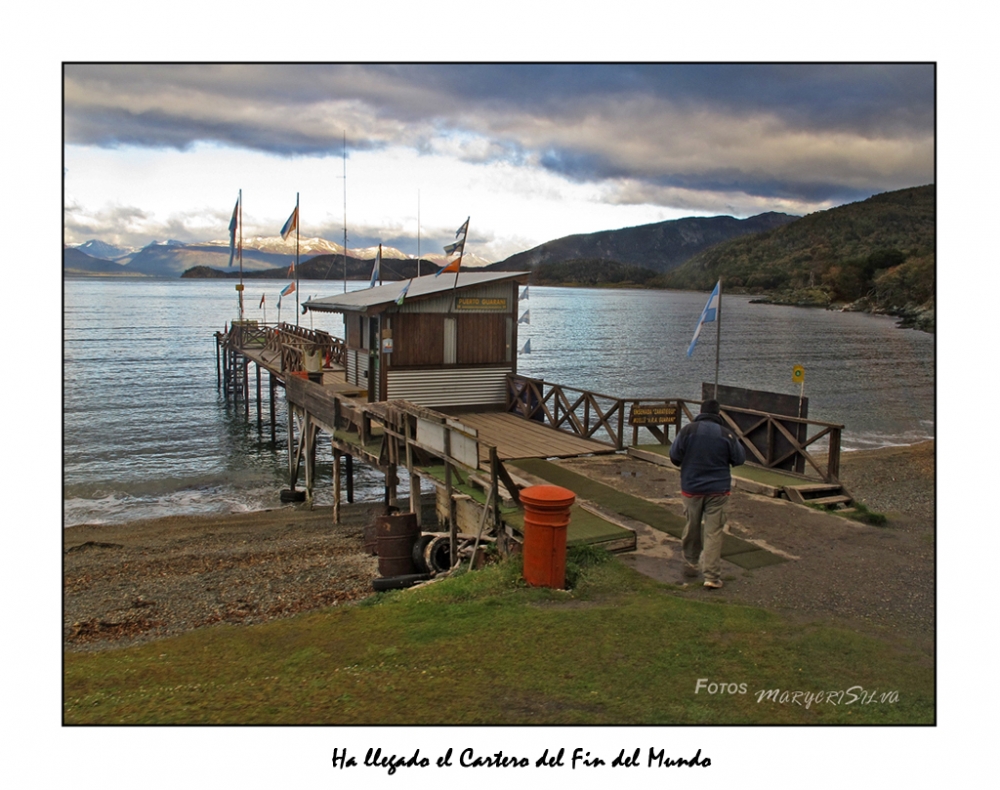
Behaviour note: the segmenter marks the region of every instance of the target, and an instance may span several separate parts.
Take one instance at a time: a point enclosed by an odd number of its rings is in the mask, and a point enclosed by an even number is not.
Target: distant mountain
[[[63,268],[65,274],[78,276],[85,275],[121,275],[126,273],[125,267],[121,264],[105,259],[94,257],[73,247],[65,247],[64,251]]]
[[[100,240],[92,239],[77,245],[71,245],[76,249],[92,257],[102,259],[115,261],[124,258],[137,251],[135,248],[125,248],[110,244]]]
[[[874,254],[894,249],[899,254],[888,257],[897,264],[908,258],[933,255],[935,247],[935,188],[931,185],[878,194],[866,200],[814,213],[759,236],[736,239],[704,251],[659,280],[668,287],[710,290],[721,275],[729,287],[771,291],[789,288],[819,287],[837,276],[834,267],[841,272]]]
[[[673,288],[710,290],[721,276],[726,289],[767,295],[768,301],[795,304],[849,303],[857,309],[872,310],[907,317],[933,309],[935,286],[935,186],[929,185],[879,194],[868,199],[812,214],[764,234],[736,239],[707,249],[681,266],[656,278],[650,285]]]
[[[196,266],[208,266],[226,270],[229,266],[229,245],[197,244],[188,244],[178,245],[154,243],[145,247],[133,256],[127,266],[130,271],[153,276],[170,277],[178,277],[186,270]],[[294,253],[290,255],[262,252],[244,247],[242,261],[244,271],[262,270],[283,266],[287,267],[294,259]],[[238,260],[234,258],[232,269],[238,269]]]
[[[298,275],[300,280],[319,280],[342,281],[345,273],[343,255],[317,255],[305,260],[300,259]],[[417,261],[409,258],[383,258],[381,268],[381,280],[388,281],[406,279],[417,276]],[[238,271],[198,265],[183,272],[182,278],[234,278],[239,276]],[[348,256],[346,276],[352,280],[366,280],[370,279],[375,257],[366,260]],[[287,265],[282,267],[247,271],[244,266],[243,280],[271,279],[288,281],[291,277]],[[423,258],[419,274],[428,274],[436,271],[441,267]]]
[[[798,219],[792,215],[770,212],[741,220],[729,216],[693,217],[613,230],[568,236],[548,242],[487,267],[492,270],[511,271],[535,269],[540,266],[574,260],[603,260],[632,265],[659,272],[669,271],[709,247],[732,238],[774,229]]]

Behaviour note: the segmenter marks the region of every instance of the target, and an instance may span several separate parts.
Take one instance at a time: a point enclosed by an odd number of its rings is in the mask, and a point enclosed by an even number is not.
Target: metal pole
[[[239,242],[239,262],[240,278],[239,301],[239,316],[241,323],[244,318],[243,283],[242,248],[242,191],[240,188],[238,197],[239,207],[239,225],[240,229]]]
[[[297,191],[296,204],[296,258],[295,265],[296,321],[298,327],[300,310],[299,301],[299,240],[301,220],[299,209],[299,194]]]
[[[715,381],[713,398],[717,400],[718,396],[719,368],[720,352],[721,330],[721,314],[722,296],[721,277],[719,283],[719,298],[716,317],[717,329],[716,359],[715,370]]]
[[[344,196],[343,200],[344,208],[343,241],[344,269],[344,292],[347,293],[347,245],[346,204],[346,130],[343,139],[343,186]]]

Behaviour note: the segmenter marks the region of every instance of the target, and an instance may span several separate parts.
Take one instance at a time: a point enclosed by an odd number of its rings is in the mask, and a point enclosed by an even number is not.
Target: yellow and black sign
[[[804,367],[798,365],[794,365],[792,373],[792,379],[793,383],[799,384],[804,382],[805,372]]]
[[[676,404],[659,404],[657,405],[633,405],[629,413],[628,424],[634,426],[653,425],[680,424],[679,411]]]
[[[455,308],[458,311],[497,312],[508,312],[510,308],[507,297],[466,297],[457,297]]]

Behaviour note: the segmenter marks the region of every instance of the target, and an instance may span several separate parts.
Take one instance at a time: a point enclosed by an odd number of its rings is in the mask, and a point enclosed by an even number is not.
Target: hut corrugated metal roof
[[[314,310],[318,312],[363,313],[370,315],[377,314],[393,306],[409,280],[400,280],[369,288],[338,295],[307,300],[302,306],[305,310]],[[460,271],[456,287],[454,275],[446,273],[440,276],[428,275],[413,279],[405,298],[405,303],[439,296],[454,289],[458,291],[507,280],[526,280],[530,272],[496,272]]]

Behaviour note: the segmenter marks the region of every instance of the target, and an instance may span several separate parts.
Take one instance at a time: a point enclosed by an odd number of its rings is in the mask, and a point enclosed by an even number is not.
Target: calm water
[[[64,291],[64,524],[115,522],[172,514],[265,509],[280,506],[278,491],[287,485],[283,397],[277,396],[278,443],[271,445],[265,411],[264,436],[257,435],[254,404],[248,424],[242,407],[226,403],[217,387],[214,334],[237,313],[236,295],[231,281],[66,279]],[[934,436],[934,336],[896,328],[893,319],[810,309],[748,304],[748,297],[723,296],[720,383],[797,395],[791,376],[792,365],[804,365],[811,418],[845,424],[844,448],[851,449],[917,442]],[[715,325],[707,325],[691,360],[684,355],[707,294],[550,288],[532,287],[520,310],[530,309],[530,324],[519,326],[520,345],[530,338],[532,353],[519,356],[519,372],[569,386],[622,397],[699,397],[701,382],[714,380]],[[247,286],[246,316],[274,321],[279,282]],[[381,475],[355,466],[358,496],[381,496]],[[342,318],[309,314],[299,321],[343,337]],[[320,465],[316,501],[328,505],[330,498],[330,463]],[[339,292],[343,285],[316,288],[306,282],[301,299]],[[280,318],[295,321],[294,301],[288,300]],[[261,294],[267,292],[266,313],[258,308]],[[351,291],[368,283],[347,283]]]

